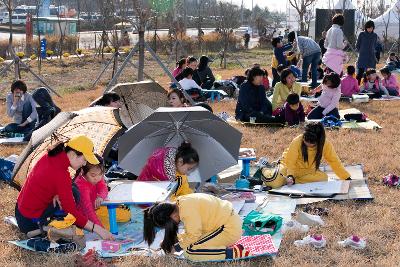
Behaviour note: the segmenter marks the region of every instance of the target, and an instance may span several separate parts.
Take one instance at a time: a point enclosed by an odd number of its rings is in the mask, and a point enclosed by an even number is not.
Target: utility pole
[[[244,14],[243,16],[244,9],[243,4],[243,0],[241,2],[241,27],[244,23],[243,21],[244,19]]]

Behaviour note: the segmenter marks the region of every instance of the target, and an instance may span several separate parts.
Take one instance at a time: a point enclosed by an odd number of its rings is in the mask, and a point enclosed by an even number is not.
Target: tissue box
[[[361,95],[353,94],[352,97],[354,103],[362,103],[369,102],[369,96],[365,94],[366,95]]]
[[[115,253],[123,251],[125,251],[133,246],[134,242],[132,239],[117,239],[113,241],[105,240],[102,241],[101,246],[103,251]]]

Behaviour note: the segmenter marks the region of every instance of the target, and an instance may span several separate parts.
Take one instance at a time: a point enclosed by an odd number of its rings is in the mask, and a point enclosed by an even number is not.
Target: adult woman
[[[238,214],[234,212],[232,205],[229,201],[223,200],[207,194],[196,193],[177,198],[177,203],[162,203],[156,204],[144,211],[144,239],[149,245],[153,243],[156,232],[156,227],[165,229],[165,235],[161,247],[166,253],[170,253],[175,250],[179,251],[183,249],[185,257],[191,260],[197,261],[230,259],[248,256],[243,247],[239,245],[228,248],[240,239],[242,232],[242,222]],[[183,234],[178,234],[178,223],[183,222],[185,230]]]
[[[367,69],[371,68],[376,69],[376,63],[375,50],[378,39],[377,33],[374,33],[375,26],[372,20],[366,22],[364,27],[364,31],[359,34],[357,40],[356,44],[356,48],[359,54],[357,61],[357,79],[359,83],[360,83],[364,73]]]
[[[264,86],[262,84],[265,73],[261,68],[253,68],[248,71],[247,76],[247,81],[242,84],[240,88],[238,100],[236,107],[235,114],[235,119],[245,122],[249,122],[251,117],[255,118],[257,123],[277,123],[281,122],[281,120],[272,116],[272,105],[266,97]]]
[[[272,101],[272,108],[274,111],[278,108],[282,108],[287,98],[290,93],[295,93],[299,95],[299,97],[302,91],[302,88],[300,84],[296,82],[296,77],[295,77],[293,72],[289,69],[284,69],[281,74],[281,81],[276,84],[275,87],[273,94]]]
[[[199,66],[198,64],[197,72],[200,78],[202,88],[207,89],[211,89],[215,80],[215,78],[212,71],[208,65],[209,62],[213,62],[206,56],[204,55],[200,57]]]
[[[327,50],[322,59],[322,62],[331,70],[335,72],[341,76],[343,69],[343,64],[346,58],[346,55],[343,50],[347,44],[344,40],[344,36],[343,32],[341,28],[344,24],[344,16],[341,14],[336,14],[332,19],[333,24],[327,32],[324,44],[324,46]]]
[[[77,210],[72,191],[72,181],[68,169],[70,167],[75,170],[77,170],[88,162],[92,164],[98,164],[99,162],[93,152],[93,142],[87,137],[83,135],[79,135],[72,138],[66,143],[61,143],[40,158],[28,175],[27,179],[18,197],[15,212],[16,219],[20,230],[25,233],[38,229],[39,224],[44,225],[48,223],[47,219],[55,213],[56,209],[53,203],[55,199],[59,199],[60,208],[64,211],[73,215],[76,219],[75,224],[79,227],[96,233],[103,239],[113,239],[112,234],[103,228],[87,219],[82,213]]]
[[[14,119],[14,122],[7,125],[4,130],[6,132],[20,133],[27,134],[33,130],[35,126],[36,122],[38,118],[38,114],[36,108],[36,104],[31,94],[28,93],[26,83],[20,80],[14,81],[11,86],[11,93],[8,94],[6,99],[7,113],[8,116]]]
[[[323,125],[319,123],[310,123],[306,125],[304,133],[294,138],[290,145],[283,153],[280,163],[280,173],[277,178],[265,184],[269,186],[276,188],[285,184],[317,182],[320,181],[327,181],[328,177],[327,174],[319,170],[322,159],[323,159],[329,164],[336,175],[341,179],[350,179],[350,175],[345,169],[335,151],[331,142],[326,139],[325,132]]]

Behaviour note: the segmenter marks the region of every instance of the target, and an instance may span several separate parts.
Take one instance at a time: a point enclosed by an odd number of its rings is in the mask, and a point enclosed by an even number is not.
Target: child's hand
[[[59,208],[62,210],[62,208],[60,200],[58,195],[55,195],[53,198],[53,206],[56,207],[58,203]]]
[[[98,209],[100,207],[104,200],[100,197],[97,197],[95,201],[95,209]]]
[[[288,186],[290,186],[294,184],[294,177],[293,176],[290,176],[286,177],[286,182]]]

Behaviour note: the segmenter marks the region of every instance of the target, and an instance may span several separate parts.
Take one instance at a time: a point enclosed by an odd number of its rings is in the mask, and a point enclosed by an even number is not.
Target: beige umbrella
[[[123,126],[117,109],[106,107],[91,107],[75,112],[63,112],[59,114],[49,123],[33,132],[31,140],[23,152],[18,159],[13,172],[12,185],[18,188],[22,187],[28,174],[35,164],[43,154],[47,152],[48,148],[59,142],[64,142],[75,135],[84,134],[92,139],[96,153],[103,155],[108,153],[114,140],[123,132]]]

